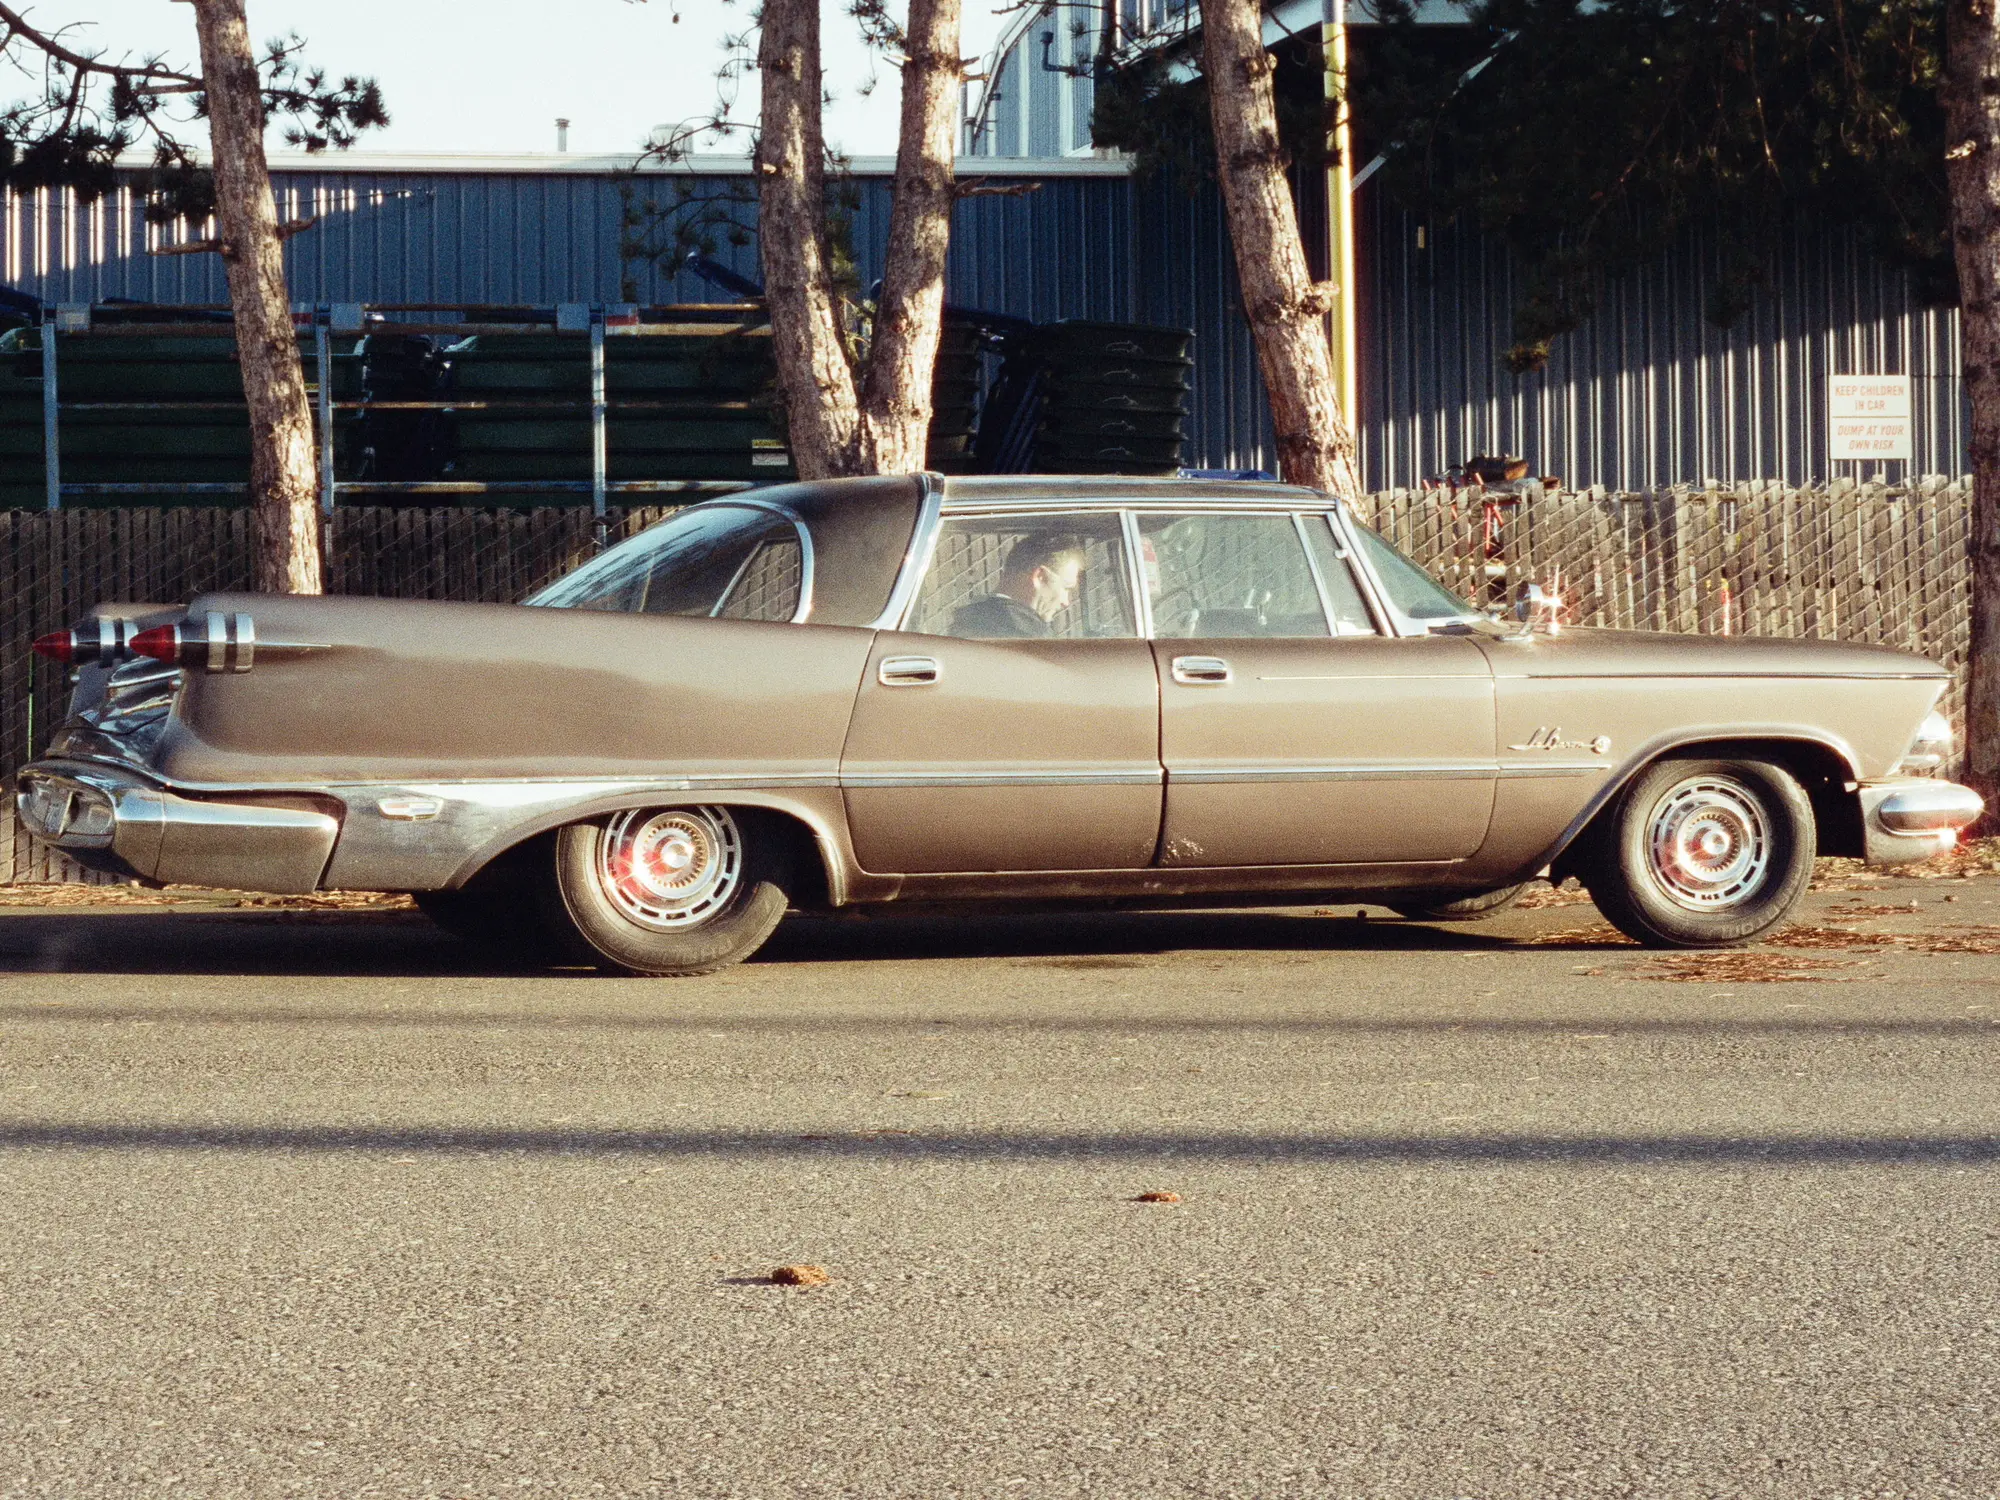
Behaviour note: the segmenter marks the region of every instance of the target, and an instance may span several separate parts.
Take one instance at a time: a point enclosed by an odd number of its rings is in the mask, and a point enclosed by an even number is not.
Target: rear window
[[[611,612],[701,616],[784,622],[798,617],[806,588],[803,546],[798,525],[787,516],[764,508],[724,503],[693,506],[612,549],[526,600],[531,605]]]

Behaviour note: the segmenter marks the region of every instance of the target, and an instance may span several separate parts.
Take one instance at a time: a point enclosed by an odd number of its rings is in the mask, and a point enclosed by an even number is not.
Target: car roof
[[[1173,503],[1189,501],[1321,507],[1336,504],[1334,497],[1306,487],[1270,481],[1107,475],[1035,475],[946,476],[933,480],[946,506],[1035,501],[1157,501]]]

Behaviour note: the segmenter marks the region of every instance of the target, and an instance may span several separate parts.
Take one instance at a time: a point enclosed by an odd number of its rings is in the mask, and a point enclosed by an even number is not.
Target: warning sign
[[[1913,457],[1912,418],[1910,377],[1906,375],[1843,375],[1830,378],[1828,406],[1830,445],[1829,457],[1836,461],[1910,461]]]

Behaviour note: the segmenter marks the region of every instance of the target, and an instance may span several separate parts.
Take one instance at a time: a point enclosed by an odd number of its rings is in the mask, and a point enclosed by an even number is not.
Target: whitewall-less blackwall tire
[[[1602,913],[1625,934],[1648,947],[1731,947],[1754,941],[1789,919],[1809,886],[1816,854],[1816,827],[1811,801],[1797,780],[1782,767],[1761,760],[1663,760],[1635,778],[1614,804],[1611,820],[1584,873],[1585,884]]]
[[[634,975],[676,977],[709,973],[746,959],[763,945],[783,917],[789,904],[774,844],[762,844],[740,818],[725,807],[633,809],[560,829],[555,840],[552,880],[545,894],[544,919],[573,938],[577,957],[613,970]]]

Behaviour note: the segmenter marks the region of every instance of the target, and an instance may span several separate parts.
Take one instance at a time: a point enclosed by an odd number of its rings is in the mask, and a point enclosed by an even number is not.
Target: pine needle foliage
[[[1387,0],[1387,25],[1359,54],[1352,91],[1356,118],[1383,142],[1385,190],[1425,219],[1467,221],[1506,240],[1525,273],[1506,362],[1517,374],[1542,369],[1554,342],[1590,317],[1606,278],[1650,260],[1682,232],[1699,227],[1717,250],[1706,298],[1709,319],[1724,327],[1747,312],[1773,275],[1776,250],[1787,225],[1853,226],[1876,252],[1908,270],[1927,303],[1955,301],[1944,168],[1942,0],[1812,0],[1799,4],[1722,0],[1482,0],[1468,8],[1471,30],[1417,25],[1405,0]],[[1460,81],[1468,64],[1490,59],[1474,78]]]

